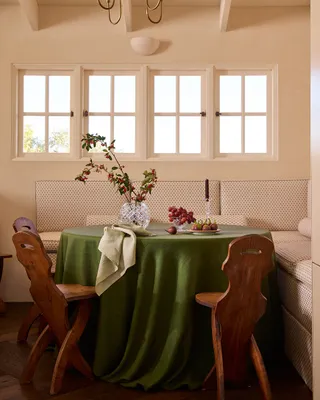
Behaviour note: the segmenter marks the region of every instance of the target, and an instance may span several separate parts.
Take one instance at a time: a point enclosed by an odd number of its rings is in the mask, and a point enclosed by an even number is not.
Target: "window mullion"
[[[274,136],[273,138],[273,116],[272,111],[271,111],[273,106],[272,101],[272,81],[271,74],[270,72],[266,74],[267,82],[267,90],[266,97],[267,95],[266,108],[267,106],[265,116],[266,116],[267,132],[267,152],[268,154],[272,154]]]
[[[111,95],[110,102],[110,141],[111,143],[114,139],[114,101],[115,97],[114,82],[114,75],[112,75],[111,78],[111,84],[110,97]]]
[[[150,141],[148,144],[148,157],[150,154],[154,156],[155,150],[155,115],[156,117],[155,108],[155,77],[154,73],[149,73],[148,80],[148,86],[147,91],[149,98],[148,96],[147,113],[147,119],[148,119],[147,123],[148,131],[152,133],[149,137]]]
[[[50,76],[46,75],[45,80],[45,152],[48,153],[49,151],[49,77]]]
[[[244,154],[245,152],[245,74],[242,74],[241,77],[241,154]]]
[[[180,152],[180,101],[179,103],[180,97],[180,77],[178,74],[176,77],[176,153],[179,154]]]
[[[88,133],[88,127],[84,128],[84,124],[87,123],[88,119],[83,117],[84,104],[85,98],[85,92],[84,88],[86,84],[82,69],[79,65],[70,75],[70,105],[71,109],[74,113],[74,117],[70,119],[70,155],[78,159],[80,159],[83,155],[81,144],[81,139],[84,132]]]
[[[220,80],[221,72],[217,73],[217,71],[215,71],[215,80],[214,78],[215,85],[213,89],[214,91],[215,89],[214,100],[214,125],[214,138],[215,150],[214,154],[219,156],[220,152],[220,134],[221,136],[220,129],[220,117],[218,117],[215,113],[219,111],[221,115],[220,108]]]
[[[17,133],[18,131],[18,142],[17,153],[19,156],[23,155],[24,149],[24,99],[24,75],[21,70],[20,72],[19,70],[18,77],[18,93],[17,91],[18,99],[18,115],[17,120],[18,128]]]

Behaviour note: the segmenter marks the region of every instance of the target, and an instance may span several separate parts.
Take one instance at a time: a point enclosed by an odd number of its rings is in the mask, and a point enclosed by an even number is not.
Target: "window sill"
[[[225,156],[221,156],[217,155],[213,160],[213,161],[226,162],[263,162],[278,161],[278,157],[273,155],[253,155],[235,156],[229,155]]]

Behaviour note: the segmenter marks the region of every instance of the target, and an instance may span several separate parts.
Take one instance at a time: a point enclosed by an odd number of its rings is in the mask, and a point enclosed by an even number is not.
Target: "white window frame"
[[[189,68],[166,66],[149,66],[148,73],[148,134],[148,160],[157,160],[174,161],[178,160],[182,161],[187,160],[196,160],[196,161],[209,159],[212,154],[211,149],[209,133],[211,129],[213,96],[212,87],[212,70],[207,67],[201,67],[197,66]],[[164,113],[154,112],[154,76],[194,76],[201,76],[201,103],[202,108],[200,113],[190,113],[180,112],[179,107],[179,79],[176,79],[176,112],[166,112]],[[179,116],[200,116],[201,112],[205,112],[207,114],[201,118],[201,152],[193,154],[191,153],[179,153]],[[154,116],[172,116],[176,117],[176,153],[154,153]]]
[[[244,68],[216,67],[215,72],[215,110],[214,114],[215,122],[214,136],[215,144],[214,158],[218,161],[272,161],[278,159],[278,128],[277,101],[278,97],[277,74],[277,66],[270,66],[268,67]],[[266,112],[244,112],[245,97],[244,78],[247,75],[265,75],[267,78],[267,108]],[[266,116],[267,120],[267,153],[244,153],[245,128],[245,116],[261,116]],[[220,87],[220,76],[225,75],[242,76],[241,89],[241,112],[224,112],[220,113],[219,107]],[[242,153],[220,153],[220,116],[241,116],[241,139]],[[215,114],[219,112],[219,117]]]
[[[93,70],[95,74],[112,73],[116,75],[136,75],[137,79],[136,86],[136,152],[132,154],[117,154],[122,161],[146,161],[150,162],[185,161],[273,161],[278,159],[278,69],[276,65],[241,66],[219,65],[173,65],[155,64],[151,65],[131,64],[71,64],[64,65],[58,64],[12,64],[12,98],[11,102],[12,116],[12,159],[16,161],[87,161],[89,156],[81,147],[81,138],[87,131],[88,118],[82,116],[85,109],[86,74]],[[250,74],[268,71],[271,77],[268,81],[268,91],[269,95],[268,106],[271,111],[272,120],[267,122],[272,128],[268,133],[268,154],[219,154],[219,141],[218,119],[215,115],[218,103],[217,79],[220,70],[233,72],[244,71]],[[180,75],[204,74],[202,81],[205,86],[203,93],[206,116],[202,120],[203,130],[201,154],[164,154],[158,155],[153,153],[153,87],[150,83],[153,75],[156,71],[169,75],[175,74]],[[71,76],[71,109],[74,113],[70,127],[70,153],[23,153],[22,113],[23,89],[21,77],[25,71],[35,74],[59,75],[68,72]],[[106,160],[103,153],[93,153],[89,155],[95,160]]]
[[[111,116],[110,142],[114,137],[114,133],[113,129],[115,116],[135,116],[135,153],[117,153],[118,160],[134,160],[141,159],[141,135],[139,135],[141,129],[141,102],[140,100],[142,96],[141,83],[141,68],[133,67],[135,68],[126,68],[119,66],[116,69],[115,67],[109,68],[98,67],[90,68],[84,68],[83,73],[83,104],[82,133],[84,134],[88,133],[89,117],[92,116]],[[108,76],[112,77],[111,82],[111,90],[110,94],[111,100],[110,105],[111,107],[110,112],[89,112],[89,76]],[[136,96],[135,112],[114,112],[114,76],[122,76],[136,76],[136,86],[135,90]],[[84,149],[81,149],[82,153],[82,158],[87,159],[91,158],[98,161],[105,160],[104,153],[90,153]],[[86,110],[89,115],[83,115]]]
[[[74,101],[76,97],[73,93],[76,91],[75,78],[75,66],[58,65],[53,68],[42,65],[21,65],[13,67],[12,82],[13,89],[12,104],[12,124],[14,133],[12,141],[13,159],[24,160],[39,161],[46,160],[71,160],[75,158],[75,152],[77,137],[76,133],[75,120],[76,111]],[[56,112],[49,112],[48,107],[48,78],[46,82],[45,112],[23,112],[24,87],[23,82],[25,75],[58,76],[70,76],[70,113]],[[42,116],[46,117],[46,135],[45,139],[46,147],[46,151],[42,153],[24,153],[23,148],[24,133],[23,130],[23,120],[24,116]],[[70,152],[66,153],[49,153],[48,148],[48,116],[70,116]]]

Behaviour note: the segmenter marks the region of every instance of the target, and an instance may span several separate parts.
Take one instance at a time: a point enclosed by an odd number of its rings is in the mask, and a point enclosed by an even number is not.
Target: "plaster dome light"
[[[134,52],[140,55],[146,56],[155,53],[158,48],[159,48],[160,42],[158,39],[156,39],[149,37],[132,37],[130,41],[132,49],[134,50]]]

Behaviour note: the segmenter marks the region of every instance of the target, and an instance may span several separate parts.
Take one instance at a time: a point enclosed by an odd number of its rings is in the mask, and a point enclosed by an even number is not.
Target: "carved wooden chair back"
[[[29,231],[38,236],[39,236],[39,234],[32,220],[29,219],[25,217],[20,217],[16,219],[13,224],[13,228],[15,232],[24,231]]]
[[[50,271],[52,264],[51,260],[47,255],[39,236],[31,232],[19,231],[13,235],[13,242],[15,246],[18,260],[24,266],[31,281],[30,292],[36,305],[40,310],[59,343],[61,345],[69,328],[67,309],[68,305],[66,299],[53,280]]]
[[[222,351],[224,363],[228,363],[224,368],[226,381],[241,381],[246,374],[247,359],[250,348],[251,340],[255,325],[265,312],[267,300],[261,292],[261,286],[263,278],[273,269],[273,258],[274,246],[272,241],[265,237],[258,235],[251,235],[236,239],[230,243],[229,247],[228,256],[223,264],[222,269],[229,279],[229,286],[227,290],[217,303],[215,311],[215,315],[221,327],[222,335]]]

